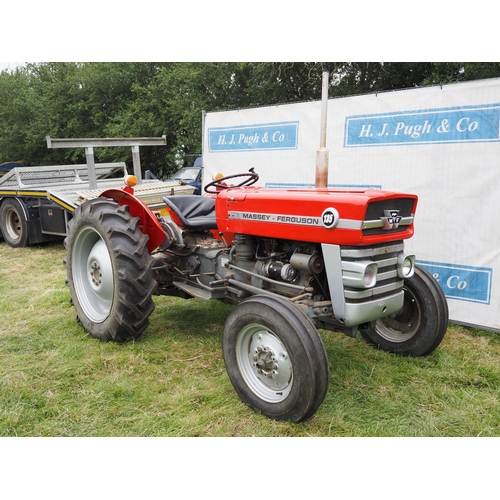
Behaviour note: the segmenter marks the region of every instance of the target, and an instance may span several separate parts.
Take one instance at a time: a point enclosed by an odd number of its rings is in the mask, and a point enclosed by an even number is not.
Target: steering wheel
[[[226,176],[213,181],[209,183],[204,187],[204,191],[209,194],[217,194],[217,189],[226,189],[238,187],[249,186],[255,184],[259,179],[259,175],[254,172],[254,168],[251,168],[248,173],[243,173],[231,175]],[[238,184],[234,185],[228,185],[223,183],[230,179],[237,178],[240,177],[247,177],[243,181]],[[208,190],[213,187],[216,190]]]

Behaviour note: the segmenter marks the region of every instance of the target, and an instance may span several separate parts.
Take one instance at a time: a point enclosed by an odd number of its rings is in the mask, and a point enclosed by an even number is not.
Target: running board
[[[173,284],[175,287],[185,292],[194,297],[204,300],[209,300],[213,298],[213,294],[210,292],[194,286],[184,283],[174,281]]]

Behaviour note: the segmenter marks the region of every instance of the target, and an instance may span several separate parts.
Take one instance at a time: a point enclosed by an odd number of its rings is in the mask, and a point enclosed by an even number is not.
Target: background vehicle
[[[202,157],[200,156],[194,162],[193,166],[189,167],[184,167],[180,169],[170,178],[164,182],[173,182],[175,181],[187,184],[192,186],[195,188],[193,194],[197,195],[201,195],[202,177],[203,173],[202,162]]]
[[[151,209],[162,205],[162,198],[166,195],[191,194],[193,190],[191,186],[175,181],[164,183],[158,180],[142,180],[139,147],[165,144],[166,137],[156,138],[57,139],[47,136],[47,148],[85,148],[87,163],[80,165],[52,166],[34,166],[26,167],[9,164],[9,172],[0,178],[0,234],[11,247],[20,247],[61,238],[67,234],[67,223],[71,218],[76,207],[86,200],[97,197],[103,190],[124,185],[122,180],[128,176],[125,163],[113,163],[95,164],[94,155],[94,147],[114,147],[127,145],[131,147],[135,180],[138,184],[136,193]]]
[[[23,164],[19,162],[6,162],[0,164],[0,176],[2,176],[14,168],[23,166]]]
[[[78,319],[86,332],[100,340],[121,342],[138,338],[147,327],[154,308],[153,295],[167,295],[206,300],[216,299],[235,304],[225,323],[222,339],[223,358],[230,380],[241,399],[252,408],[271,418],[296,422],[308,419],[318,410],[327,392],[329,379],[328,359],[318,329],[336,330],[354,338],[360,333],[369,343],[391,352],[411,356],[426,356],[439,345],[447,329],[448,307],[442,290],[429,272],[415,265],[415,256],[404,252],[404,240],[413,236],[417,196],[374,189],[270,189],[254,186],[259,176],[252,171],[224,177],[205,186],[206,196],[166,196],[163,201],[171,217],[152,211],[136,197],[132,186],[104,191],[99,197],[86,201],[76,208],[65,241],[68,284]]]
[[[10,169],[4,176],[0,177],[0,232],[7,244],[13,247],[23,247],[38,243],[60,239],[66,235],[67,224],[77,206],[86,200],[98,196],[105,189],[122,186],[124,177],[128,175],[125,163],[111,163],[94,165],[97,181],[97,189],[91,189],[89,185],[88,165],[47,166],[17,167]],[[176,181],[165,183],[158,181],[145,181],[136,190],[138,196],[147,204],[153,208],[162,207],[162,199],[165,195],[176,194],[192,194],[192,186],[182,185]]]

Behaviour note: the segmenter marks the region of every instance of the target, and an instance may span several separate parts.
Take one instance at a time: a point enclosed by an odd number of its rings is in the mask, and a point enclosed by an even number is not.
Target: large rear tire
[[[361,331],[363,337],[371,344],[390,352],[410,356],[425,356],[434,351],[440,344],[446,332],[448,325],[448,305],[444,294],[440,286],[430,273],[421,267],[416,266],[415,273],[412,277],[405,280],[404,289],[404,306],[396,315],[378,320],[374,327]]]
[[[149,324],[149,317],[154,309],[152,295],[156,285],[151,271],[153,260],[145,247],[149,237],[142,233],[139,227],[139,218],[131,216],[126,205],[120,206],[114,201],[103,198],[96,198],[86,202],[76,209],[73,218],[69,223],[67,239],[65,239],[67,276],[73,304],[84,330],[93,337],[105,341],[112,340],[122,342],[139,337]]]
[[[223,352],[226,369],[232,384],[242,401],[257,411],[272,419],[294,422],[303,421],[313,416],[323,401],[327,391],[329,378],[328,359],[322,342],[316,329],[309,319],[294,305],[284,299],[265,296],[253,296],[238,305],[229,315],[226,321],[223,334]]]

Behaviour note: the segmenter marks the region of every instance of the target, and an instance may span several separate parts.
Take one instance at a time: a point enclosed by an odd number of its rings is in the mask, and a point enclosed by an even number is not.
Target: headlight
[[[415,255],[408,255],[402,254],[398,256],[398,276],[401,278],[409,278],[414,275],[415,263]]]
[[[358,261],[354,262],[346,261],[342,261],[342,276],[344,285],[357,288],[370,288],[376,285],[378,265],[375,263],[368,261]]]
[[[363,281],[365,285],[365,286],[370,287],[374,285],[375,285],[376,281],[377,267],[379,267],[375,264],[371,264],[365,268],[365,271],[363,277]]]

